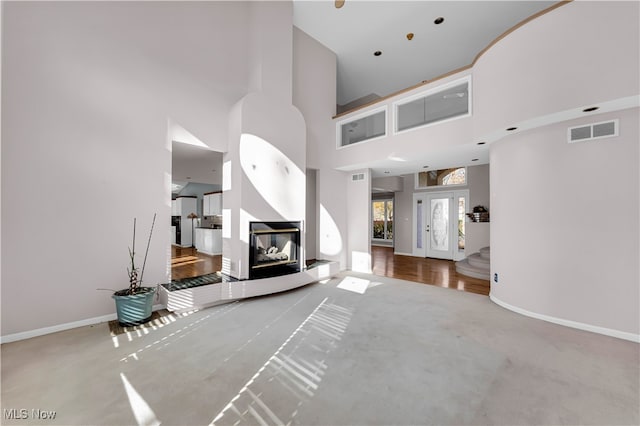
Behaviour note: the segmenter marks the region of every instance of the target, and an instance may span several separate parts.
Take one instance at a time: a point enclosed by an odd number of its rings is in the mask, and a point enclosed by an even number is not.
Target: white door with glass
[[[453,259],[452,228],[451,214],[453,209],[453,193],[439,193],[439,194],[427,196],[427,203],[425,211],[427,215],[425,222],[426,257],[445,259]]]
[[[413,231],[413,255],[423,257],[456,260],[464,257],[464,231],[467,191],[450,192],[416,193],[413,198],[413,216],[414,222]]]

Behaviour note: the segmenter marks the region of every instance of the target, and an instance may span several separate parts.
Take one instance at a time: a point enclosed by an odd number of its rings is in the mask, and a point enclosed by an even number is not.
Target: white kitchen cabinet
[[[210,200],[210,207],[211,215],[221,215],[222,213],[222,193],[218,193],[216,194],[212,194]]]
[[[172,201],[172,216],[178,216],[187,217],[191,213],[197,213],[197,198],[193,197],[179,197]]]
[[[195,236],[196,248],[199,252],[211,255],[218,255],[222,254],[222,229],[198,228],[195,230],[196,238]]]
[[[222,215],[222,192],[215,193],[205,194],[203,198],[203,216]]]
[[[210,209],[210,195],[204,195],[203,198],[203,206],[202,213],[203,211],[203,216],[211,216]]]

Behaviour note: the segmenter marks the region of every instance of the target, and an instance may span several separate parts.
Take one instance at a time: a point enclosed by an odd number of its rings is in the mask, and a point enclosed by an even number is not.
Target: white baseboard
[[[640,343],[640,334],[635,334],[593,325],[573,321],[540,314],[533,312],[514,306],[502,301],[494,296],[490,293],[490,300],[502,307],[525,316],[573,328],[605,335],[630,341],[637,343]]]
[[[410,256],[414,257],[418,257],[419,256],[415,256],[411,253],[407,253],[394,251],[394,255]]]
[[[8,335],[4,336],[0,336],[0,344],[8,343],[27,339],[53,333],[80,327],[93,325],[118,319],[116,313],[113,313],[97,317],[51,326]],[[164,309],[164,305],[159,304],[153,306],[153,311]]]

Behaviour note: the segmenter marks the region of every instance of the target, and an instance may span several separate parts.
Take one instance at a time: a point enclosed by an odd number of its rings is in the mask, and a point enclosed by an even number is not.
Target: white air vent
[[[352,181],[355,181],[364,180],[364,173],[358,173],[360,174],[356,174],[352,175]]]
[[[568,143],[573,143],[591,140],[618,136],[618,119],[609,121],[590,124],[582,126],[572,127],[568,129]]]

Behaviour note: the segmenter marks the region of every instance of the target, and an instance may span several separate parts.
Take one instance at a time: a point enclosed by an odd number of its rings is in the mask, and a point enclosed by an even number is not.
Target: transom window
[[[466,185],[466,167],[456,167],[454,168],[443,169],[420,172],[416,174],[416,188],[425,188],[442,186],[461,185]]]

